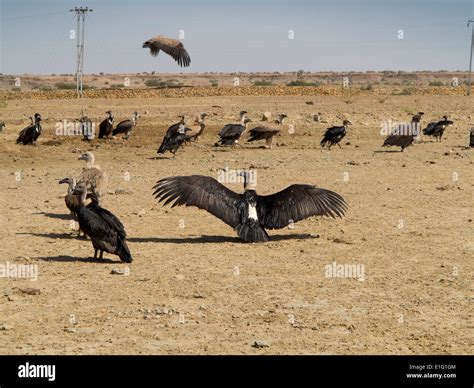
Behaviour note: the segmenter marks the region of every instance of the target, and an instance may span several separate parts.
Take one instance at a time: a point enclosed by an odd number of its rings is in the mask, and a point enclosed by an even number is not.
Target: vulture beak
[[[149,45],[149,41],[147,41],[143,43],[142,48],[147,48]]]
[[[59,183],[59,184],[68,183],[69,183],[69,178],[64,178],[60,180]]]
[[[80,160],[86,160],[87,158],[88,157],[84,154],[82,155],[77,159]]]

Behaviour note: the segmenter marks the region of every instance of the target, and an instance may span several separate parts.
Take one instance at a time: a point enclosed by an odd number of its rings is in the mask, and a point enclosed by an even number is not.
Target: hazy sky
[[[0,72],[7,74],[40,73],[75,73],[76,41],[69,38],[70,30],[75,28],[75,19],[69,9],[74,6],[89,6],[95,11],[87,16],[86,27],[84,73],[124,73],[148,71],[165,72],[246,71],[294,71],[300,69],[307,71],[422,70],[466,70],[469,64],[470,32],[466,25],[468,19],[474,17],[474,0],[264,0],[137,0],[133,1],[113,0],[86,0],[82,2],[66,0],[0,0],[0,56]],[[143,42],[154,35],[161,34],[177,38],[179,30],[184,30],[185,38],[183,42],[192,59],[191,66],[183,70],[168,56],[162,53],[156,58],[150,56],[148,50],[140,48]],[[289,39],[289,30],[294,30],[294,39]],[[403,30],[403,39],[398,39],[398,30]]]

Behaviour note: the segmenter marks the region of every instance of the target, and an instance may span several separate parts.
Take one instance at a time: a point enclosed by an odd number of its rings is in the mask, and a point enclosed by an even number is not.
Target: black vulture
[[[126,233],[123,225],[117,217],[109,211],[92,202],[88,206],[84,206],[87,193],[87,189],[84,184],[77,184],[74,190],[74,195],[79,196],[79,206],[76,211],[78,221],[81,230],[91,239],[94,249],[94,259],[97,259],[98,253],[100,253],[99,259],[102,259],[104,251],[113,254],[118,255],[123,262],[132,263],[132,257],[129,249],[126,243]]]
[[[280,229],[311,216],[343,217],[347,209],[346,201],[337,193],[310,185],[300,184],[294,184],[281,191],[271,195],[262,196],[258,195],[248,178],[248,172],[243,173],[245,190],[242,195],[227,188],[212,177],[198,175],[169,177],[159,180],[154,187],[154,196],[160,202],[164,201],[163,206],[173,202],[172,207],[179,206],[194,206],[207,211],[223,221],[236,231],[241,240],[248,242],[264,242],[270,239],[265,229]]]
[[[243,133],[248,129],[248,125],[252,120],[244,116],[241,124],[229,124],[222,128],[219,133],[220,139],[216,145],[226,145],[235,146],[238,142]]]
[[[286,114],[279,114],[275,120],[274,119],[274,123],[279,124],[277,125],[282,125],[284,120],[284,119],[288,117]]]
[[[119,134],[124,134],[124,137],[127,141],[134,127],[136,126],[137,120],[139,116],[138,112],[135,111],[134,114],[131,119],[122,121],[119,123],[117,125],[113,131],[112,135],[115,136]]]
[[[35,113],[34,118],[34,123],[31,125],[25,128],[20,132],[18,137],[16,141],[17,144],[30,145],[28,144],[36,145],[36,142],[42,132],[41,121],[41,116],[39,113]]]
[[[419,112],[414,115],[410,124],[406,125],[400,125],[392,131],[392,133],[384,140],[383,146],[397,146],[401,147],[402,152],[409,146],[414,142],[415,138],[419,136],[420,129],[420,122],[424,113],[423,112]]]
[[[278,134],[279,134],[280,130],[279,129],[262,126],[257,127],[253,128],[249,131],[250,137],[247,142],[251,142],[261,140],[266,140],[266,142],[265,147],[271,149],[272,147],[273,141],[273,137]]]
[[[221,136],[226,133],[226,131],[230,129],[236,125],[240,125],[234,123],[232,124],[226,124],[218,133],[219,136]],[[248,112],[243,110],[239,112],[239,116],[240,124],[241,125],[244,125],[244,121],[248,118],[247,117]]]
[[[453,124],[453,121],[449,120],[447,116],[445,115],[442,120],[435,122],[430,122],[427,127],[423,129],[423,134],[427,136],[430,136],[435,137],[436,140],[441,142],[443,134],[447,126]]]
[[[179,148],[185,143],[186,139],[186,133],[192,130],[186,127],[183,120],[183,122],[179,123],[176,129],[175,124],[168,129],[158,150],[157,151],[158,154],[163,154],[167,151],[169,151],[175,156]]]
[[[190,141],[194,141],[200,138],[203,134],[205,127],[205,118],[209,115],[203,111],[196,119],[193,125],[189,127],[185,127],[190,130],[188,131],[187,131],[185,140],[189,142]]]
[[[161,50],[168,54],[182,67],[188,67],[191,61],[190,57],[183,45],[179,40],[168,38],[162,35],[158,35],[143,43],[142,48],[149,48],[151,56],[157,56]]]
[[[345,137],[348,126],[352,124],[349,120],[344,120],[342,126],[336,126],[328,128],[324,135],[323,139],[321,140],[320,145],[324,148],[328,143],[328,150],[335,144],[336,144],[341,148],[340,144],[339,144],[341,140]]]
[[[469,147],[474,147],[474,127],[472,127],[470,131],[470,138]]]
[[[107,118],[102,121],[99,126],[99,133],[98,138],[102,139],[103,138],[107,138],[112,134],[113,130],[114,118],[112,113],[110,110],[106,112],[107,116]]]

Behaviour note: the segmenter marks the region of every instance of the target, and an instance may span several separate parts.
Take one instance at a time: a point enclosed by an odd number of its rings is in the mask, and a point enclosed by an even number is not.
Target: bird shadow
[[[146,159],[149,160],[161,160],[166,159],[164,160],[169,160],[173,159],[173,157],[161,156],[156,156],[154,157],[150,157]]]
[[[78,237],[76,233],[76,235],[69,233],[44,233],[24,232],[19,232],[15,234],[18,235],[30,235],[38,237],[42,237],[56,239],[77,239]]]
[[[238,237],[225,236],[207,235],[202,236],[177,238],[171,237],[135,237],[127,238],[128,242],[145,243],[151,242],[158,243],[165,243],[180,244],[184,243],[195,244],[218,243],[245,243]],[[310,234],[293,234],[287,235],[282,234],[278,235],[274,235],[270,236],[270,242],[275,241],[297,240],[304,239],[311,239],[318,238]]]
[[[106,264],[117,263],[117,261],[105,258],[101,259],[95,259],[92,257],[79,257],[63,255],[64,256],[50,256],[36,257],[32,258],[34,259],[47,262],[74,262],[95,263]]]
[[[62,213],[61,214],[44,212],[36,212],[38,213],[33,213],[33,215],[43,215],[50,218],[66,220],[73,219],[71,215]]]

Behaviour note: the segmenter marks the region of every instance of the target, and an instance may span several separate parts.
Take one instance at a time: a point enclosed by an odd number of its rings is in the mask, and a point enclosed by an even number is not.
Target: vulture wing
[[[160,50],[162,50],[173,58],[180,66],[185,67],[189,66],[191,61],[190,57],[186,50],[181,42],[175,39],[171,39],[160,35],[158,35],[145,43],[145,47],[149,47],[151,55],[156,56],[158,55]]]
[[[432,135],[436,126],[437,126],[438,122],[430,122],[427,127],[423,129],[423,134],[426,135]]]
[[[328,138],[330,138],[343,134],[345,130],[344,127],[340,127],[336,126],[334,127],[328,128],[324,136]]]
[[[257,205],[258,216],[263,226],[270,229],[279,229],[288,226],[290,222],[296,222],[312,216],[328,216],[333,218],[343,216],[347,209],[347,205],[343,198],[337,193],[310,185],[295,184],[290,186],[283,190],[274,194],[266,196],[258,196]]]
[[[232,227],[238,226],[239,218],[237,204],[241,197],[241,195],[227,188],[211,177],[196,175],[190,176],[178,176],[161,179],[154,187],[154,195],[160,202],[165,201],[163,205],[166,205],[174,201],[171,207],[180,206],[194,206],[207,211],[223,221]]]
[[[86,207],[92,211],[99,216],[109,225],[109,227],[115,230],[121,238],[125,238],[126,236],[125,228],[119,219],[112,213],[106,209],[99,206],[94,202],[92,202]]]

